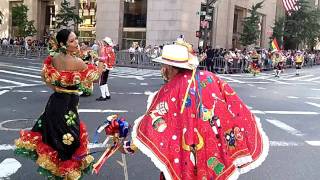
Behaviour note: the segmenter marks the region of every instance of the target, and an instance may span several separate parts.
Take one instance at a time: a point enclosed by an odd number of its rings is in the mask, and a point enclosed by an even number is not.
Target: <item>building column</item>
[[[40,3],[39,0],[24,0],[24,6],[25,4],[28,8],[29,9],[27,13],[28,21],[34,20],[34,27],[36,28],[37,32],[39,32],[43,31],[40,28],[39,24],[40,18],[42,16],[39,16],[40,10],[39,12],[39,7]],[[36,38],[39,39],[39,34],[37,33]]]
[[[107,36],[111,38],[115,44],[120,44],[122,32],[123,16],[123,0],[97,0],[96,27],[96,38],[97,40],[101,40],[105,37]]]

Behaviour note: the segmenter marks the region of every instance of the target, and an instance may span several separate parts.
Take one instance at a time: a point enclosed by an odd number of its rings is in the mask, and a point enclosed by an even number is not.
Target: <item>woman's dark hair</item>
[[[71,31],[67,29],[63,29],[61,30],[57,33],[56,38],[58,45],[58,47],[61,47],[60,43],[64,44],[62,45],[67,45],[67,41],[69,36],[71,32]]]

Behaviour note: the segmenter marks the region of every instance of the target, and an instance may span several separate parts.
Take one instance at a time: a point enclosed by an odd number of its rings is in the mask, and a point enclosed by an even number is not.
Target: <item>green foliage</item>
[[[270,44],[271,42],[275,37],[278,43],[279,47],[282,47],[283,43],[284,30],[285,24],[285,17],[280,17],[279,19],[275,21],[274,26],[271,28],[273,29],[273,33],[271,37],[270,38]]]
[[[36,34],[36,29],[34,26],[34,21],[28,21],[27,14],[28,10],[29,10],[26,5],[21,4],[12,8],[12,25],[15,26],[17,31],[15,32],[17,37],[23,37],[32,36]]]
[[[83,21],[77,13],[76,11],[76,7],[74,6],[70,6],[70,2],[67,1],[67,0],[63,0],[65,1],[61,2],[61,8],[56,16],[56,28],[60,29],[62,27],[67,27],[70,25],[76,25],[83,22],[81,21]]]
[[[299,9],[300,10],[291,12],[291,15],[288,15],[286,20],[285,23],[285,30],[284,34],[285,38],[285,45],[286,49],[298,49],[299,44],[303,44],[308,45],[309,49],[315,46],[317,36],[318,37],[320,37],[320,21],[319,23],[320,15],[320,11],[317,9],[313,8],[310,6],[308,1],[304,0],[299,0],[298,3]]]
[[[243,33],[240,34],[240,41],[243,46],[247,46],[255,43],[259,37],[261,32],[260,32],[259,28],[260,18],[259,14],[257,11],[262,8],[263,0],[255,5],[252,5],[252,7],[250,11],[250,16],[244,18],[243,27]]]

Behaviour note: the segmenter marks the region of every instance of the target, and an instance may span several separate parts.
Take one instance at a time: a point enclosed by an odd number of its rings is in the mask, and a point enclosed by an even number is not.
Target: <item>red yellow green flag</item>
[[[276,38],[275,37],[271,43],[271,49],[274,50],[280,50],[279,46],[278,45]]]

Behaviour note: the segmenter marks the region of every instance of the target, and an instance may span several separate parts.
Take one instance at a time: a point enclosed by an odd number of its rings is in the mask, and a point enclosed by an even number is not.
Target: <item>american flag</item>
[[[282,1],[284,5],[284,9],[285,7],[286,12],[290,14],[291,11],[297,11],[299,9],[297,5],[297,1],[299,0],[282,0]]]

